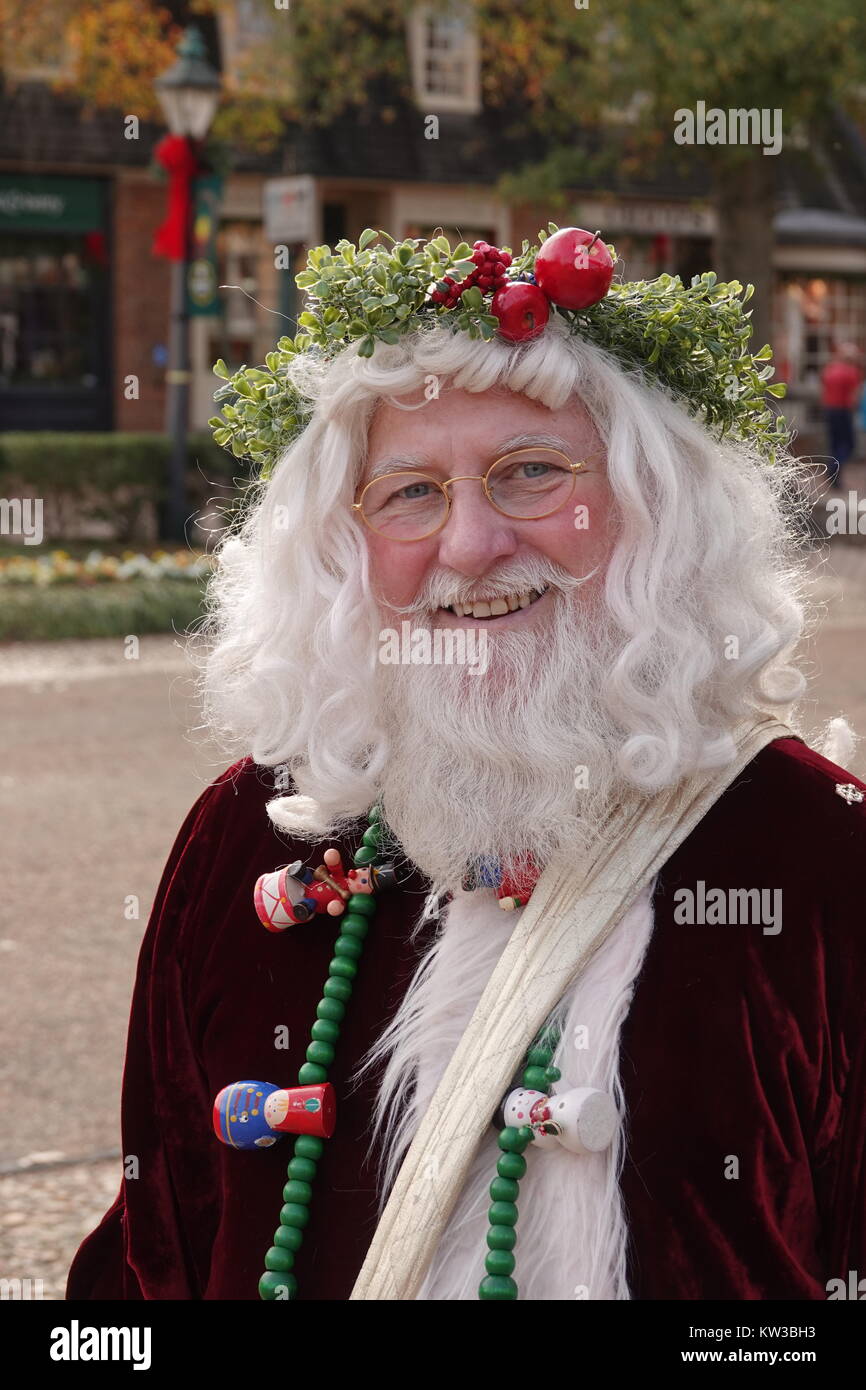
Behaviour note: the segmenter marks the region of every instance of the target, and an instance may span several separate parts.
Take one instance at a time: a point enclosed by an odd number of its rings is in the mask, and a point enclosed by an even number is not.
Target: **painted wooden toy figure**
[[[367,895],[394,880],[393,866],[357,867],[345,872],[339,850],[330,847],[323,855],[324,863],[312,871],[299,860],[260,876],[255,886],[254,897],[256,911],[264,926],[270,931],[279,932],[294,924],[306,922],[316,914],[343,915],[348,899],[354,894]]]

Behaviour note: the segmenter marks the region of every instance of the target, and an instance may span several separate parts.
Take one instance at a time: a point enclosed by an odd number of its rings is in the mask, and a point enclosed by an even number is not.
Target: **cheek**
[[[534,524],[538,529],[524,532],[524,540],[574,575],[580,575],[603,560],[610,548],[612,516],[609,497],[605,494],[586,495],[550,518]]]
[[[368,541],[370,573],[374,591],[384,602],[403,606],[415,598],[423,578],[435,556],[435,546],[422,542],[404,545],[387,541],[374,535]]]

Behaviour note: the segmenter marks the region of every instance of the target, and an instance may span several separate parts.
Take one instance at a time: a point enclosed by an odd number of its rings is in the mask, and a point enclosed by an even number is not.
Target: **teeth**
[[[457,616],[471,616],[477,619],[483,619],[500,616],[515,611],[519,608],[524,609],[543,595],[547,589],[539,590],[532,589],[518,594],[501,597],[488,601],[478,601],[474,603],[453,603],[449,609]]]

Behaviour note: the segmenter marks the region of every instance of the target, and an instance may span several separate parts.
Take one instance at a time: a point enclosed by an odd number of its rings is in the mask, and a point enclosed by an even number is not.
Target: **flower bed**
[[[160,550],[148,555],[125,550],[121,555],[106,555],[94,548],[84,558],[76,559],[65,550],[56,549],[32,555],[25,553],[0,557],[0,585],[32,585],[44,587],[62,584],[89,584],[111,582],[125,582],[136,579],[163,580],[198,580],[210,572],[212,561],[209,555],[183,550],[172,552]]]
[[[0,556],[0,640],[25,640],[113,636],[185,629],[200,616],[204,582],[213,564],[211,556],[185,550],[173,552],[156,551],[149,555],[130,551],[111,556],[94,549],[78,559],[63,549],[30,555],[23,553]]]

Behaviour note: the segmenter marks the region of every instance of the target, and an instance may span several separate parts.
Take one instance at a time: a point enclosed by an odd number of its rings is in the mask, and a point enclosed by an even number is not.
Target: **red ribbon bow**
[[[186,260],[188,251],[192,210],[192,183],[201,166],[193,144],[187,137],[169,134],[160,141],[154,152],[154,157],[167,171],[169,178],[168,208],[166,219],[156,232],[153,244],[153,254],[177,261]]]

